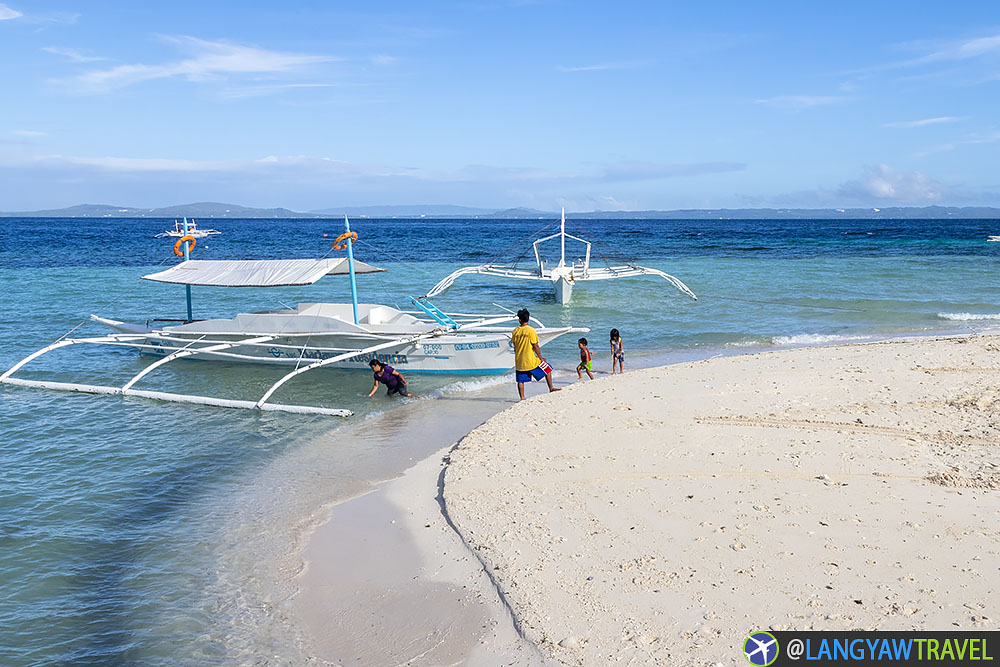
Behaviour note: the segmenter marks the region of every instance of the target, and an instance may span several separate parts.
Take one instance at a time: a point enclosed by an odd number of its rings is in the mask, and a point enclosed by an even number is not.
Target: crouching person
[[[387,396],[391,396],[395,394],[412,398],[414,394],[408,392],[408,384],[404,377],[394,368],[375,359],[372,359],[369,364],[373,371],[374,377],[374,385],[367,397],[372,397],[378,389],[380,383],[387,386]]]

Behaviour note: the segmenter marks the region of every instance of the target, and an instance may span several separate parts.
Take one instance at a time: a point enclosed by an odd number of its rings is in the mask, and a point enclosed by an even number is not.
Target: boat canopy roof
[[[326,275],[347,275],[349,271],[347,258],[319,259],[249,260],[186,260],[164,271],[142,276],[146,280],[166,283],[201,286],[246,287],[292,286],[313,284]],[[383,272],[387,270],[354,260],[354,273],[368,273]]]

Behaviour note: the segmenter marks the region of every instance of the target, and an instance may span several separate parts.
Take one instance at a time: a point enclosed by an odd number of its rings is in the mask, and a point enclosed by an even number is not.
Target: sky
[[[141,2],[0,0],[0,211],[54,208],[84,203],[153,208],[203,200],[306,211],[343,206],[450,204],[486,208],[526,207],[567,211],[784,207],[811,208],[1000,204],[1000,7],[994,2],[623,2],[483,0],[464,2]]]

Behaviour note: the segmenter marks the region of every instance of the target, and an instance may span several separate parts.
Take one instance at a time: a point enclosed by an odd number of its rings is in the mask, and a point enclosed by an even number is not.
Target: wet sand
[[[443,421],[440,406],[418,402],[386,415],[392,424],[376,426],[442,446],[439,453],[359,498],[337,505],[309,542],[294,608],[311,657],[342,665],[743,664],[742,639],[755,629],[963,629],[995,627],[990,602],[1000,595],[1000,464],[995,455],[1000,436],[1000,336],[967,336],[787,350],[691,362],[576,383],[553,395],[532,384],[527,402],[513,402],[513,388],[504,384],[452,402]]]
[[[415,464],[399,478],[378,484],[368,493],[333,506],[328,517],[308,538],[292,604],[307,655],[326,663],[344,665],[544,665],[536,646],[520,637],[508,608],[478,558],[469,550],[442,510],[438,487],[449,451],[460,438],[495,414],[517,402],[513,382],[473,392],[401,405],[362,427],[392,434],[384,446],[400,445],[398,438],[408,439],[406,446],[420,452],[440,448],[438,453]]]

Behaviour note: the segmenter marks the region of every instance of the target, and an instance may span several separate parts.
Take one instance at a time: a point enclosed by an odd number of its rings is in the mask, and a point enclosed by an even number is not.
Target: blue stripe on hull
[[[426,370],[400,366],[400,369],[408,374],[414,373],[444,375],[498,375],[514,371],[513,367],[505,368],[472,369],[452,370]],[[338,370],[350,370],[370,372],[368,368],[344,366],[338,364],[326,367]],[[153,352],[140,349],[139,356],[161,357],[166,356],[167,352]],[[279,365],[262,357],[260,362],[251,361],[233,362],[229,363],[256,363],[265,364],[270,366]],[[200,359],[195,357],[186,359],[183,361],[220,361],[217,359]],[[170,352],[176,351],[171,348]]]
[[[408,374],[415,373],[424,374],[479,375],[496,375],[513,372],[513,368],[491,369],[448,370],[422,370],[411,368],[402,368]]]

